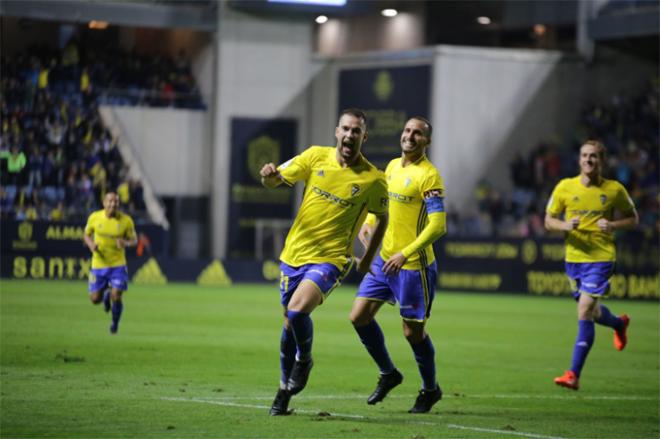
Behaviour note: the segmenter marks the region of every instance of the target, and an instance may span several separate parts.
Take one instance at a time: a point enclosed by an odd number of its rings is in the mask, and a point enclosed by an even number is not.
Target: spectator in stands
[[[17,186],[23,184],[24,179],[23,175],[23,171],[27,163],[27,159],[23,151],[19,150],[18,146],[15,143],[11,145],[9,153],[0,153],[0,159],[4,155],[7,161],[8,183]]]
[[[36,188],[40,188],[42,184],[42,169],[44,164],[44,160],[39,147],[35,145],[32,148],[32,152],[30,155],[28,162],[29,175],[28,178],[28,185]]]
[[[63,201],[59,201],[55,207],[51,210],[47,218],[51,221],[62,221],[66,219],[66,212]]]

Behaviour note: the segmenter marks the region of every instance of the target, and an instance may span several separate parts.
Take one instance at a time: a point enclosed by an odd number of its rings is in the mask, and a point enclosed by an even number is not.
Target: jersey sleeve
[[[369,198],[368,203],[368,212],[377,215],[382,215],[387,213],[388,205],[388,198],[387,187],[384,175],[379,171],[381,177],[376,180],[372,186],[372,192]]]
[[[631,198],[626,189],[622,184],[618,184],[617,193],[615,198],[614,207],[620,211],[625,214],[629,213],[635,210],[635,205]]]
[[[311,170],[314,154],[315,156],[315,148],[309,148],[300,154],[283,163],[277,168],[283,180],[287,185],[291,186],[298,181],[305,180],[309,177]]]
[[[127,226],[125,234],[125,238],[129,240],[132,240],[136,238],[136,234],[134,222],[130,216],[126,216],[125,219],[126,217]]]
[[[95,229],[95,215],[91,214],[88,218],[84,231],[84,234],[90,236],[94,233]]]
[[[405,247],[401,252],[407,258],[420,250],[429,246],[446,233],[446,215],[444,207],[444,187],[442,179],[435,168],[422,181],[419,188],[428,213],[428,222],[422,231],[415,240]]]
[[[564,194],[564,185],[561,181],[555,188],[552,193],[547,203],[546,212],[552,216],[558,216],[564,212],[566,207],[563,192]]]
[[[429,215],[434,213],[445,212],[444,203],[444,185],[442,179],[435,168],[422,182],[420,186],[420,190],[422,194],[422,197]]]

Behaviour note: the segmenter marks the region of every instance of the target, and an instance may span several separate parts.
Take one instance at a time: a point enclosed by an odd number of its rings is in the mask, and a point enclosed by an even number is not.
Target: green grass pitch
[[[131,285],[125,296],[126,307],[118,336],[109,335],[109,315],[89,303],[84,282],[2,280],[0,284],[1,334],[1,383],[0,436],[4,438],[39,437],[94,438],[110,437],[125,438],[415,438],[659,438],[660,355],[659,310],[658,302],[608,301],[613,312],[631,314],[629,346],[621,353],[612,348],[612,331],[600,325],[577,392],[556,387],[551,380],[569,366],[576,330],[575,305],[572,299],[438,292],[428,328],[437,350],[438,377],[446,397],[427,415],[408,415],[420,383],[414,359],[402,334],[397,309],[385,305],[379,316],[393,359],[406,378],[380,405],[368,406],[365,400],[377,381],[377,371],[347,320],[355,287],[339,287],[315,313],[314,369],[307,388],[290,403],[297,413],[288,417],[270,417],[267,412],[278,385],[281,314],[277,285],[238,285],[227,288],[210,288],[184,284],[157,286]]]

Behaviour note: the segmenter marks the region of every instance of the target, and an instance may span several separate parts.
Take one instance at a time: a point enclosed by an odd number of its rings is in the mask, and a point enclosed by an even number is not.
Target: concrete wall
[[[113,107],[116,117],[129,141],[135,148],[134,152],[155,192],[158,196],[200,196],[209,194],[211,183],[211,120],[209,112],[141,107]]]

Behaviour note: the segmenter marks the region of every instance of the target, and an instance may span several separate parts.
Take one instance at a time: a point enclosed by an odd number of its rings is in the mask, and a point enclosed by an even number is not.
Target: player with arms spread
[[[383,400],[389,391],[401,383],[404,377],[395,367],[388,353],[382,331],[374,317],[385,302],[392,304],[398,302],[403,325],[403,332],[411,347],[424,385],[409,413],[426,413],[442,396],[442,392],[436,380],[435,353],[434,346],[424,326],[430,315],[434,294],[437,274],[432,244],[446,232],[446,216],[444,208],[444,186],[438,171],[426,156],[425,152],[431,140],[432,126],[424,117],[414,117],[407,121],[400,138],[402,155],[388,164],[385,173],[388,184],[389,202],[389,223],[384,237],[382,250],[360,285],[351,313],[350,318],[363,344],[380,369],[380,377],[376,389],[368,399],[368,404],[375,404]],[[372,232],[371,217],[360,231],[360,239],[366,246]]]
[[[616,181],[603,178],[601,174],[605,159],[605,147],[601,142],[590,140],[581,146],[579,159],[580,175],[560,181],[554,190],[547,206],[545,226],[548,231],[561,231],[566,233],[565,245],[566,249],[565,262],[566,270],[577,305],[578,317],[578,334],[575,342],[571,367],[561,376],[553,379],[557,385],[575,390],[579,389],[579,377],[595,337],[594,322],[614,329],[614,345],[617,350],[622,351],[627,343],[627,328],[631,319],[625,314],[616,318],[606,306],[600,304],[600,299],[606,296],[610,290],[609,278],[613,275],[616,257],[613,231],[632,228],[639,222],[635,206],[623,185]]]
[[[122,295],[128,286],[128,273],[125,252],[125,248],[135,246],[137,242],[134,224],[130,216],[119,211],[119,196],[114,192],[108,192],[105,196],[103,202],[104,208],[92,213],[89,217],[85,229],[83,239],[92,254],[92,267],[89,277],[89,288],[90,298],[93,304],[98,304],[103,300],[106,312],[112,311],[112,322],[110,328],[111,334],[116,334],[123,309]]]
[[[342,111],[335,131],[336,147],[312,146],[277,168],[272,162],[264,165],[260,172],[264,186],[272,188],[284,183],[291,186],[299,180],[305,183],[303,201],[288,235],[281,256],[281,271],[280,292],[285,318],[280,341],[280,357],[281,375],[280,386],[270,411],[270,415],[287,415],[290,398],[305,388],[313,363],[312,358],[313,325],[310,315],[342,280],[353,265],[353,243],[368,211],[378,216],[374,239],[356,268],[361,272],[366,272],[381,240],[386,226],[387,194],[384,174],[367,161],[360,151],[362,144],[367,138],[366,116],[361,110],[350,109]]]

